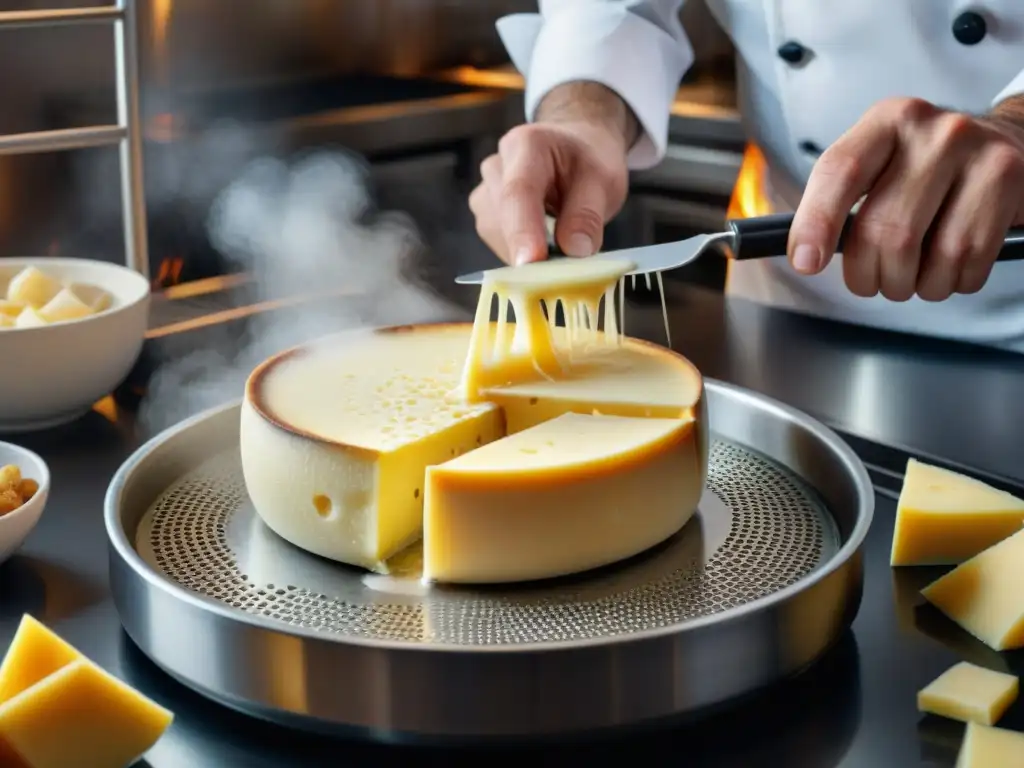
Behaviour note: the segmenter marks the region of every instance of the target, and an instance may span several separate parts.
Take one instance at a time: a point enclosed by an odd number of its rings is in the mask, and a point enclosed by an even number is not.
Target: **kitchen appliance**
[[[597,729],[695,713],[756,690],[804,669],[834,644],[856,615],[862,586],[861,548],[873,514],[873,491],[864,467],[842,440],[820,423],[782,404],[721,382],[707,381],[713,438],[707,490],[693,523],[670,541],[630,561],[569,579],[496,588],[423,587],[418,580],[376,576],[315,558],[283,542],[261,525],[246,496],[238,452],[239,405],[231,403],[188,419],[144,444],[120,469],[110,484],[105,504],[111,587],[125,630],[142,651],[169,674],[216,701],[258,717],[301,728],[393,739],[537,736]]]

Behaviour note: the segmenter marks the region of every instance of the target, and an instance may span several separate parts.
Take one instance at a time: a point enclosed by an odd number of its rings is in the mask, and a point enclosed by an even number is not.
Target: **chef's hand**
[[[880,293],[892,301],[906,301],[915,294],[928,301],[942,301],[954,293],[973,294],[984,286],[1006,234],[1012,226],[1024,224],[1024,128],[996,116],[980,118],[943,110],[919,99],[893,99],[878,104],[819,158],[811,175],[793,224],[787,252],[795,269],[808,275],[822,271],[832,257],[849,210],[866,194],[842,249],[844,279],[850,291],[866,298]]]
[[[502,261],[514,265],[545,259],[548,252],[546,213],[556,217],[555,240],[565,255],[581,257],[591,255],[601,248],[604,225],[623,205],[628,188],[627,153],[638,131],[635,119],[616,94],[596,83],[570,83],[552,91],[540,105],[535,123],[514,128],[499,141],[498,153],[487,157],[481,165],[482,180],[468,199],[479,235]]]

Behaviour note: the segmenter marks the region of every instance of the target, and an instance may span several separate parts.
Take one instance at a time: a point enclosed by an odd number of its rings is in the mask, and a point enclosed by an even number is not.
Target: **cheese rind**
[[[956,768],[1019,768],[1024,765],[1024,733],[973,723],[967,725],[963,742],[957,759]]]
[[[999,651],[1024,647],[1024,572],[1024,531],[1021,531],[982,552],[922,589],[922,595],[961,627],[993,649]]]
[[[925,712],[952,719],[989,725],[996,723],[1017,698],[1019,691],[1019,682],[1016,676],[991,670],[961,661],[946,671],[918,693],[917,702],[919,711]]]
[[[704,473],[693,419],[641,419],[568,413],[428,470],[424,522],[424,578],[451,583],[496,583],[534,580],[572,574],[627,559],[665,540],[680,530],[693,515],[703,489]]]
[[[909,459],[898,504],[891,554],[891,566],[958,564],[1020,530],[1024,522],[1024,501],[972,478]]]

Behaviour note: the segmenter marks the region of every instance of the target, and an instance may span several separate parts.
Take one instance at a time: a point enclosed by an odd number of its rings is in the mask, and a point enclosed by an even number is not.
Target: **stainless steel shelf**
[[[0,30],[52,27],[104,23],[113,24],[116,80],[117,124],[101,125],[0,136],[0,155],[65,151],[116,145],[119,149],[123,222],[126,265],[145,276],[149,274],[148,248],[143,179],[139,94],[136,3],[132,0],[118,0],[114,5],[86,8],[33,10],[0,12]]]

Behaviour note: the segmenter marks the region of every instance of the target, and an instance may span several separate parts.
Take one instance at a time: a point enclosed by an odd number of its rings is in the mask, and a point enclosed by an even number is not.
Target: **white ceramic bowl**
[[[149,281],[134,271],[116,264],[76,258],[0,258],[0,297],[5,296],[7,284],[23,267],[33,265],[59,280],[93,285],[112,294],[112,305],[108,310],[85,318],[32,328],[2,328],[0,332],[0,433],[21,432],[52,427],[75,420],[124,381],[139,356],[147,327],[150,290]]]
[[[35,453],[12,443],[0,442],[0,467],[10,464],[18,466],[23,477],[35,480],[39,485],[38,490],[30,500],[19,508],[0,517],[0,562],[7,560],[21,545],[38,522],[46,504],[50,487],[50,474],[46,463]]]

